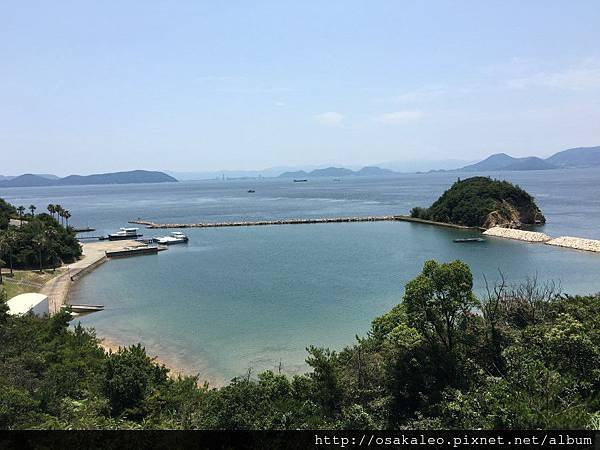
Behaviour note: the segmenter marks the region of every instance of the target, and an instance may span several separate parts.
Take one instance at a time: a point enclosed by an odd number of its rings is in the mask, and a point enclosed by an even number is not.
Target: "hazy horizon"
[[[600,10],[594,0],[574,3],[523,2],[374,2],[342,1],[287,4],[271,1],[250,4],[181,2],[116,2],[88,3],[6,2],[0,4],[0,57],[4,62],[0,78],[0,174],[49,173],[61,176],[143,169],[177,172],[259,171],[274,167],[368,166],[398,161],[479,160],[499,151],[514,156],[547,156],[565,149],[600,144]]]

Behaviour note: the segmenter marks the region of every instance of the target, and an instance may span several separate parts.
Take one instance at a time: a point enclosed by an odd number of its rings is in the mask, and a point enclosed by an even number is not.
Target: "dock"
[[[107,258],[116,258],[138,256],[143,255],[156,254],[160,251],[167,250],[167,247],[161,246],[140,246],[138,247],[126,247],[121,249],[111,250],[107,250],[105,253]]]
[[[96,231],[96,229],[95,228],[87,227],[81,227],[79,228],[75,228],[72,230],[76,233],[83,233]]]
[[[243,227],[256,226],[290,225],[332,223],[380,222],[381,221],[401,221],[441,226],[452,228],[471,230],[480,228],[474,227],[470,227],[426,220],[403,215],[387,215],[383,216],[368,216],[346,217],[325,217],[321,218],[289,219],[249,221],[216,222],[180,223],[156,223],[151,221],[140,219],[130,221],[128,223],[142,225],[151,229],[195,228]]]

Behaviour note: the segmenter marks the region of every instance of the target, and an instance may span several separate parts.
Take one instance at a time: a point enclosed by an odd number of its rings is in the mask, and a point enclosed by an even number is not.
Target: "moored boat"
[[[181,232],[171,232],[169,236],[158,237],[154,240],[159,244],[163,245],[167,245],[180,244],[187,243],[189,239],[186,235]]]
[[[108,240],[113,241],[118,240],[122,240],[137,239],[143,235],[138,233],[139,228],[120,228],[120,231],[116,232],[117,233],[108,234]]]
[[[456,239],[453,239],[453,242],[458,243],[464,243],[481,242],[485,242],[486,240],[487,239],[479,238],[460,238]]]

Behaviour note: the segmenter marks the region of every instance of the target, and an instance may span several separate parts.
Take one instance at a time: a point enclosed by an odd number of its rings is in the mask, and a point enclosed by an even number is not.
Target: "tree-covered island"
[[[498,226],[508,228],[520,228],[524,225],[535,225],[545,223],[545,218],[532,196],[518,186],[506,181],[494,180],[488,177],[473,177],[463,180],[458,180],[446,191],[428,208],[416,207],[411,210],[411,217],[459,225],[488,228]]]

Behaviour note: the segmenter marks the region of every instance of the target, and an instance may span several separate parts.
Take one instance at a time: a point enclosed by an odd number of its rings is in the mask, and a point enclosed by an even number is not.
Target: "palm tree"
[[[45,242],[46,246],[45,248],[49,256],[52,267],[52,270],[54,273],[57,265],[57,260],[59,260],[58,253],[56,249],[57,231],[53,228],[48,228],[44,230]]]
[[[12,278],[13,274],[13,252],[16,246],[18,237],[16,231],[10,229],[5,232],[5,237],[7,245],[9,252],[9,260],[10,274]]]
[[[36,230],[32,241],[37,248],[38,253],[39,271],[41,274],[43,271],[43,253],[47,246],[48,242],[45,230],[43,226],[39,226]]]
[[[35,211],[38,208],[35,205],[31,204],[28,209],[31,211],[31,216],[33,219]]]
[[[71,216],[70,212],[67,210],[65,210],[63,214],[64,214],[64,216],[66,223],[66,228],[68,228],[68,220]]]
[[[49,204],[47,207],[47,208],[53,219],[56,212],[56,206],[53,204]]]
[[[55,206],[57,214],[57,221],[60,216],[60,219],[61,224],[62,224],[64,216],[64,209],[61,205],[57,204]]]
[[[17,210],[19,217],[20,221],[20,225],[22,225],[23,220],[23,216],[26,209],[25,207],[21,205],[21,206],[18,207]]]

